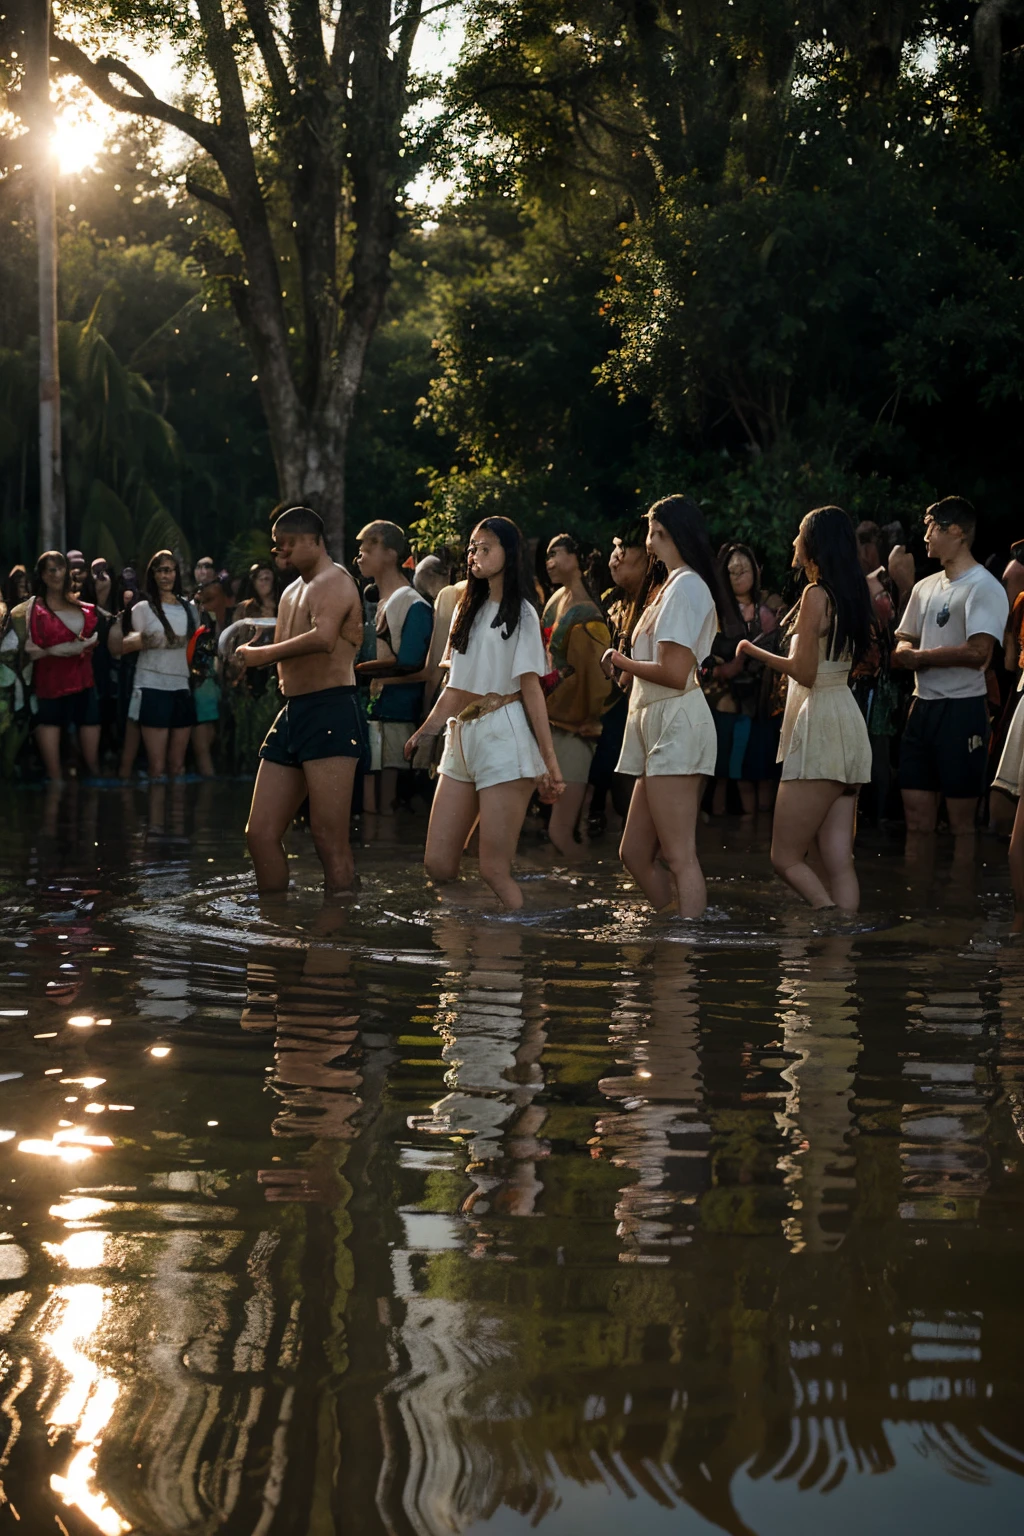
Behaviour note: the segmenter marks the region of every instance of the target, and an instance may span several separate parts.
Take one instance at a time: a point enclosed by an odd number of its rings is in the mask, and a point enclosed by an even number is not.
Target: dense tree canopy
[[[1022,156],[1024,22],[1005,4],[882,5],[714,0],[688,7],[650,0],[468,0],[462,49],[445,85],[415,77],[409,50],[425,7],[399,6],[386,37],[375,8],[333,7],[333,54],[301,30],[305,8],[204,2],[192,13],[127,0],[110,8],[64,7],[59,60],[126,111],[119,142],[79,187],[62,186],[62,317],[99,334],[173,431],[177,458],[158,471],[157,495],[189,539],[216,526],[221,547],[241,546],[278,494],[306,494],[334,513],[416,522],[424,545],[457,535],[482,511],[503,509],[529,529],[608,533],[666,490],[686,484],[702,498],[718,532],[744,535],[781,566],[797,517],[813,503],[838,499],[856,516],[915,519],[930,497],[956,491],[977,500],[988,545],[1017,534],[1016,445],[1022,398]],[[14,185],[5,188],[0,345],[31,358],[33,289],[30,222]],[[173,40],[194,72],[194,98],[154,105],[137,79],[109,62],[132,25]],[[33,468],[22,461],[32,412],[21,397],[0,431],[0,472],[10,527],[31,517]],[[444,205],[405,204],[402,190],[423,164],[452,184]],[[156,132],[184,112],[196,147],[183,173]],[[275,346],[288,356],[279,383],[301,416],[268,397],[268,356]],[[323,411],[349,391],[327,459]],[[312,478],[283,464],[282,445],[317,461]],[[343,68],[336,41],[357,19],[364,29]],[[342,358],[353,325],[359,332],[351,369]],[[230,158],[243,118],[247,148]]]

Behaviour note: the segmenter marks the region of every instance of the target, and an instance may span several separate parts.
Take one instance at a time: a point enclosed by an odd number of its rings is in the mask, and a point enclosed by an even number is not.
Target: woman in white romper
[[[684,919],[700,917],[706,906],[706,886],[696,852],[696,827],[705,776],[715,773],[717,740],[713,716],[697,681],[696,668],[709,654],[720,620],[733,612],[730,596],[726,594],[699,507],[687,496],[670,496],[654,504],[648,514],[647,548],[653,562],[638,601],[646,604],[632,635],[631,657],[615,650],[605,653],[606,668],[632,677],[626,731],[616,772],[636,778],[620,849],[622,862],[658,912],[673,906]],[[656,593],[652,583],[664,574]]]
[[[495,516],[476,526],[468,546],[468,582],[452,618],[449,640],[449,682],[423,724],[406,743],[405,755],[410,761],[420,740],[447,731],[429,823],[424,862],[428,878],[439,883],[457,879],[464,846],[479,815],[479,873],[509,910],[522,907],[522,891],[512,876],[511,865],[529,802],[535,789],[552,802],[564,789],[554,751],[540,678],[547,670],[539,618],[534,604],[522,537],[513,521]]]
[[[813,510],[803,520],[794,543],[794,567],[802,568],[809,581],[798,604],[788,657],[777,656],[743,639],[736,653],[750,655],[789,679],[778,758],[782,771],[774,818],[771,854],[773,868],[813,907],[858,910],[859,890],[853,855],[857,793],[861,785],[870,781],[872,760],[867,726],[848,685],[850,670],[871,644],[873,616],[870,594],[860,563],[853,525],[845,512],[835,506]],[[805,860],[815,840],[826,877],[826,887]]]

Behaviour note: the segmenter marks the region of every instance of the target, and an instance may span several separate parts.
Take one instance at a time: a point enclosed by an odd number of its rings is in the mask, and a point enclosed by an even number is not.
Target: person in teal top
[[[402,564],[409,552],[404,530],[396,524],[382,520],[368,524],[359,533],[359,552],[356,562],[363,578],[376,584],[378,593],[373,636],[366,648],[371,654],[357,664],[356,675],[361,683],[369,682],[368,714],[370,727],[371,770],[379,774],[377,807],[382,815],[393,814],[398,772],[408,770],[403,749],[422,716],[424,683],[421,675],[427,659],[433,628],[433,612],[429,603],[413,588]]]

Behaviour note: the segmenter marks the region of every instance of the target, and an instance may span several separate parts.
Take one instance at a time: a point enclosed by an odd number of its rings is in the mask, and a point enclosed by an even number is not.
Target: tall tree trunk
[[[57,314],[57,255],[54,158],[52,148],[53,113],[50,91],[50,0],[38,0],[27,13],[26,42],[25,100],[34,177],[38,262],[40,541],[42,549],[66,549],[65,499],[62,460]]]
[[[337,0],[328,37],[317,0],[290,0],[286,8],[252,0],[227,8],[224,0],[194,0],[198,39],[216,94],[216,107],[203,118],[160,98],[131,66],[106,55],[94,60],[68,38],[54,38],[55,56],[111,107],[166,123],[192,139],[200,151],[186,179],[186,189],[231,223],[238,245],[208,239],[201,253],[208,272],[226,287],[252,354],[282,497],[310,504],[323,515],[334,552],[341,555],[344,535],[344,469],[348,436],[367,353],[389,286],[391,256],[399,228],[401,191],[418,169],[413,137],[406,137],[412,51],[425,0]],[[287,289],[282,285],[282,256],[293,262]],[[427,11],[444,10],[456,0],[437,0]]]

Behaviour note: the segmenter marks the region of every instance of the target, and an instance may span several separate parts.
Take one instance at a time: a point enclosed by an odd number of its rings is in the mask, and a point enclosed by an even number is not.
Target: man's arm
[[[247,667],[262,667],[314,655],[328,655],[333,653],[341,637],[341,631],[350,603],[350,578],[346,581],[343,571],[331,570],[311,583],[308,590],[310,629],[298,635],[266,645],[247,645],[239,647],[235,654],[243,659]]]
[[[423,681],[425,665],[430,645],[433,626],[433,613],[427,604],[418,602],[411,606],[405,618],[397,656],[390,660],[359,662],[355,669],[358,678],[376,677],[383,686]]]
[[[994,637],[985,634],[971,635],[963,646],[938,647],[924,650],[916,648],[913,639],[901,636],[890,663],[898,669],[913,670],[957,667],[984,670],[990,665],[994,644]]]

